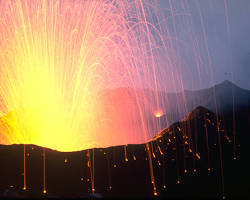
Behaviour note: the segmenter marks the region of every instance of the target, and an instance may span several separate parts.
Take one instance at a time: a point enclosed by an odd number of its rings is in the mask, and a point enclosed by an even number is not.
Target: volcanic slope
[[[220,161],[218,139],[218,133],[221,138],[222,158],[224,177],[225,192],[226,196],[230,197],[247,196],[249,185],[248,181],[249,179],[248,153],[247,155],[249,137],[247,133],[250,129],[249,124],[250,114],[244,110],[244,114],[237,113],[236,118],[237,144],[236,148],[237,152],[237,159],[233,161],[233,136],[231,119],[232,113],[227,116],[225,115],[223,120],[206,108],[199,106],[186,116],[184,121],[175,123],[158,134],[149,144],[152,159],[154,175],[157,190],[159,197],[175,197],[183,198],[190,197],[205,198],[209,197],[214,198],[221,196],[221,180]],[[131,144],[123,146],[115,146],[107,148],[92,149],[76,152],[63,153],[49,149],[45,149],[46,155],[46,184],[47,194],[44,196],[61,197],[90,197],[93,183],[95,191],[99,196],[106,197],[153,197],[153,189],[150,177],[149,159],[146,149],[146,144]],[[2,195],[9,196],[14,193],[24,197],[41,197],[44,185],[43,180],[43,148],[38,146],[30,145],[26,145],[26,166],[27,190],[22,192],[23,182],[23,145],[2,145],[0,148],[0,156],[2,161],[0,167],[0,190]],[[6,192],[6,189],[13,192]]]

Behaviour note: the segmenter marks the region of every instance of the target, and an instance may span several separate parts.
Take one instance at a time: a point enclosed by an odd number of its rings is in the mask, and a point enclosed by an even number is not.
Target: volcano
[[[236,116],[244,116],[241,118],[237,118],[237,134],[240,139],[237,143],[238,160],[232,160],[232,152],[231,115],[225,115],[223,120],[205,107],[199,106],[189,113],[183,121],[177,122],[165,129],[149,142],[152,154],[152,160],[157,189],[159,197],[177,198],[184,198],[189,197],[196,198],[219,198],[220,179],[221,173],[219,169],[218,138],[218,134],[222,135],[223,156],[225,183],[225,194],[231,198],[242,197],[247,197],[249,184],[246,178],[249,175],[247,163],[248,157],[247,151],[248,147],[249,135],[245,133],[249,128],[250,111],[243,110]],[[130,144],[125,146],[115,146],[107,148],[99,148],[75,152],[60,152],[49,149],[45,149],[46,153],[46,180],[47,194],[42,194],[42,189],[43,163],[42,154],[43,148],[35,145],[26,145],[27,187],[27,191],[22,191],[23,168],[23,145],[0,145],[0,157],[4,160],[0,167],[1,178],[0,189],[2,192],[2,197],[11,197],[11,195],[17,197],[53,197],[57,198],[68,197],[91,197],[91,169],[88,165],[89,160],[87,155],[94,156],[94,166],[95,188],[96,196],[103,197],[145,197],[152,198],[152,186],[149,175],[148,156],[146,152],[146,144]],[[209,156],[206,146],[206,130],[208,134],[208,140]],[[218,119],[219,120],[222,132],[218,133],[217,124]],[[248,118],[244,117],[248,114]],[[124,150],[126,147],[126,155]]]

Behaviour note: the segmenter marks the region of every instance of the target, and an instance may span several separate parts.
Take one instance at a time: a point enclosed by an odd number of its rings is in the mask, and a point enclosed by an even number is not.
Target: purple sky
[[[168,22],[171,32],[171,25],[173,28],[173,22],[175,22],[177,33],[177,38],[186,42],[191,46],[194,40],[189,38],[196,38],[199,44],[198,47],[199,50],[192,51],[189,47],[184,47],[179,42],[178,46],[180,50],[181,60],[182,60],[176,68],[183,76],[183,82],[186,89],[197,89],[211,86],[215,83],[219,83],[226,79],[231,80],[242,88],[250,89],[250,38],[250,0],[182,0],[176,1],[172,0],[159,0],[159,3],[164,12],[165,16],[168,17]],[[198,75],[197,66],[194,62],[198,57],[194,57],[194,52],[199,52],[201,59],[199,62],[199,70],[200,75]],[[172,3],[173,13],[176,15],[174,21],[169,11],[170,3]],[[176,35],[175,34],[172,28],[172,35]],[[214,81],[210,81],[213,75]],[[206,47],[206,45],[208,43],[208,52]]]

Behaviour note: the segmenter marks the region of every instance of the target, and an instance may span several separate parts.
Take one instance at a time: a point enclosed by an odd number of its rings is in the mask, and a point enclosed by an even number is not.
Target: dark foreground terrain
[[[221,165],[223,165],[224,185],[224,194],[228,199],[249,198],[250,180],[250,167],[248,163],[249,153],[249,146],[250,114],[249,109],[238,110],[234,112],[223,113],[218,119],[214,113],[203,107],[199,106],[186,116],[184,121],[175,123],[163,131],[148,144],[150,154],[147,153],[147,144],[120,146],[101,149],[94,149],[77,152],[67,153],[58,152],[50,149],[45,149],[46,194],[43,194],[44,186],[43,179],[43,148],[32,145],[26,145],[26,166],[27,190],[23,191],[23,145],[0,146],[0,197],[30,198],[59,198],[66,197],[70,198],[93,197],[140,198],[138,197],[154,198],[153,184],[151,183],[149,161],[152,157],[154,175],[157,193],[157,197],[180,198],[209,198],[220,199],[223,195]],[[92,195],[92,184],[95,190]],[[223,152],[220,157],[220,147]],[[233,145],[235,132],[235,146]],[[234,146],[236,155],[234,160]]]

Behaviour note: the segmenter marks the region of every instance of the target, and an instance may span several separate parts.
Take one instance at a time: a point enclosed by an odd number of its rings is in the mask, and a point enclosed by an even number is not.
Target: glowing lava
[[[162,116],[163,115],[163,111],[159,110],[161,111],[157,111],[155,114],[155,117],[158,118]]]
[[[135,88],[149,87],[157,89],[158,85],[156,74],[159,60],[152,55],[156,52],[157,41],[153,38],[160,38],[158,29],[149,24],[148,19],[152,19],[152,15],[141,1],[116,1],[59,1],[55,0],[47,1],[7,1],[0,1],[0,77],[0,132],[1,143],[5,144],[20,143],[30,143],[63,151],[73,151],[102,146],[108,146],[127,143],[135,143],[144,142],[151,138],[151,134],[157,131],[154,125],[155,121],[149,125],[149,121],[154,117],[149,115],[158,106],[160,99],[154,94],[150,94],[146,98],[145,94],[138,94]],[[119,91],[114,95],[112,91],[104,88],[115,88],[123,85],[129,85],[132,89],[128,91]]]

